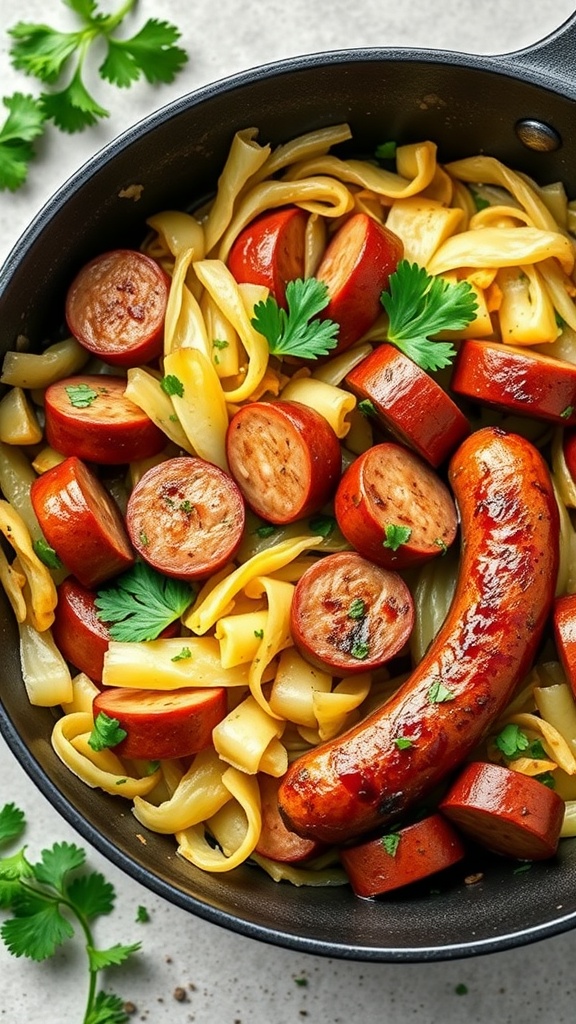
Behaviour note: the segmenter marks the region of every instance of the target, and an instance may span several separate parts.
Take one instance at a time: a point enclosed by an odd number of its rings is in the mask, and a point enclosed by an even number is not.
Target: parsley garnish
[[[356,598],[352,600],[347,613],[348,617],[354,620],[361,619],[366,615],[366,606],[364,600],[360,598]]]
[[[412,740],[410,738],[403,736],[399,736],[393,741],[398,749],[402,750],[411,748],[414,745]]]
[[[473,289],[468,282],[462,281],[452,284],[440,277],[431,277],[422,266],[401,259],[395,272],[390,276],[388,290],[381,293],[381,302],[389,316],[388,340],[423,369],[434,371],[449,365],[456,353],[452,343],[432,341],[430,336],[445,330],[461,330],[473,320],[477,309],[477,303]]]
[[[147,909],[142,905],[138,905],[135,921],[139,923],[146,923],[150,921],[150,915]]]
[[[332,534],[336,526],[336,521],[333,516],[318,514],[308,520],[308,525],[312,533],[316,535],[320,535],[326,539]]]
[[[33,544],[33,548],[38,558],[49,568],[54,569],[58,569],[62,567],[62,562],[54,548],[52,548],[44,538],[38,538]]]
[[[368,399],[362,399],[358,404],[358,409],[364,417],[376,416],[377,412],[376,408],[372,400]]]
[[[495,738],[495,745],[508,760],[513,760],[523,756],[538,760],[548,760],[548,755],[539,739],[531,741],[525,732],[521,730],[516,723],[508,723]]]
[[[264,635],[264,631],[261,627],[261,629],[258,629],[254,630],[254,634],[255,638],[259,639],[263,639]]]
[[[285,288],[287,310],[280,307],[272,295],[265,302],[261,301],[254,308],[254,317],[251,322],[255,329],[266,338],[271,354],[278,356],[288,355],[306,359],[314,359],[326,355],[337,343],[338,324],[328,319],[321,320],[316,317],[328,304],[329,299],[327,286],[322,282],[314,278],[290,280]]]
[[[113,886],[99,873],[85,870],[86,852],[74,844],[61,841],[42,851],[40,860],[34,864],[27,859],[24,847],[15,854],[0,859],[0,905],[12,914],[1,926],[0,934],[11,955],[42,961],[52,956],[63,943],[75,935],[71,918],[77,922],[84,936],[90,976],[87,1005],[82,1024],[127,1024],[128,1018],[122,998],[110,993],[96,992],[97,974],[111,965],[119,965],[140,948],[140,943],[125,945],[117,944],[107,949],[97,949],[92,930],[92,922],[96,917],[109,914],[114,907],[115,893]],[[0,846],[20,837],[25,827],[25,816],[14,804],[7,804],[0,812]]]
[[[556,784],[553,773],[549,771],[534,776],[535,779],[540,782],[548,788],[555,789]]]
[[[398,551],[399,547],[408,542],[411,536],[412,531],[410,527],[394,524],[387,524],[385,531],[385,539],[382,546],[388,548],[394,551]]]
[[[88,739],[89,746],[96,752],[118,745],[127,736],[127,732],[121,727],[118,719],[112,718],[107,715],[103,712],[99,712],[94,721],[94,727]]]
[[[382,836],[381,841],[382,845],[388,854],[393,857],[396,855],[401,839],[400,833],[394,832]]]
[[[111,623],[109,631],[113,640],[133,642],[155,639],[168,625],[180,617],[194,598],[194,590],[183,581],[166,577],[152,569],[147,563],[137,562],[134,566],[118,577],[114,583],[99,591],[95,600],[99,618],[106,623]]]
[[[368,656],[370,648],[368,643],[363,641],[355,641],[352,646],[350,650],[351,656],[359,660],[364,660]]]
[[[183,660],[187,660],[192,657],[192,653],[189,647],[184,646],[179,653],[178,653],[171,658],[171,662],[177,662]]]
[[[228,341],[220,339],[213,339],[212,344],[214,348],[221,350],[225,349],[230,346]]]
[[[477,211],[479,212],[485,209],[490,206],[490,202],[473,189],[470,189],[475,206]]]
[[[441,703],[450,701],[455,699],[455,694],[445,686],[439,678],[433,682],[428,691],[427,697],[430,703]]]
[[[278,527],[274,525],[270,524],[265,524],[255,529],[254,533],[260,538],[263,539],[273,535],[277,531]]]
[[[574,410],[574,406],[570,405],[569,405],[563,409],[561,413],[560,412],[561,417],[566,419],[568,418],[573,414]]]
[[[433,544],[440,548],[442,555],[446,554],[448,549],[446,543],[442,538],[439,537],[434,539]]]
[[[0,189],[15,191],[26,181],[28,165],[34,156],[33,141],[44,132],[44,113],[38,101],[32,96],[17,92],[9,97],[4,97],[2,101],[9,112],[0,130]]]
[[[394,159],[396,155],[397,145],[394,140],[379,144],[376,148],[375,153],[376,158],[382,160],[387,160]]]
[[[74,385],[70,385],[64,388],[72,406],[76,408],[87,408],[93,403],[98,396],[98,392],[84,382]]]
[[[184,388],[182,383],[176,375],[172,374],[168,374],[161,379],[160,384],[162,389],[167,395],[171,396],[175,395],[181,398],[184,394]]]

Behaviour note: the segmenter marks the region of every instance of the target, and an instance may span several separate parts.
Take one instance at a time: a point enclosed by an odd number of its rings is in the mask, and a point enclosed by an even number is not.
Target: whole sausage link
[[[547,467],[539,452],[524,438],[488,427],[465,439],[450,463],[450,480],[461,517],[462,555],[456,592],[446,621],[420,664],[388,703],[342,736],[303,755],[291,765],[279,791],[279,806],[288,826],[301,835],[329,842],[343,842],[397,818],[465,759],[506,705],[530,666],[552,603],[558,567],[559,532],[558,511]]]

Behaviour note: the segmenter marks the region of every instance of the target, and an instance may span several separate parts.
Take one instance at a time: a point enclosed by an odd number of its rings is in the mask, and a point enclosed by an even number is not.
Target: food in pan
[[[460,863],[471,843],[521,861],[551,857],[576,827],[575,537],[576,311],[574,210],[560,185],[544,188],[486,155],[441,164],[433,141],[386,147],[360,158],[349,158],[350,128],[337,124],[272,149],[251,130],[237,132],[211,202],[191,213],[167,209],[149,218],[139,252],[121,247],[95,256],[70,282],[63,318],[64,340],[50,339],[44,353],[10,352],[4,360],[0,409],[0,527],[15,556],[1,555],[0,576],[19,624],[23,675],[30,701],[58,711],[51,740],[58,757],[86,783],[131,801],[136,826],[175,835],[179,854],[203,870],[220,872],[248,861],[294,884],[351,884],[357,895],[375,897]]]

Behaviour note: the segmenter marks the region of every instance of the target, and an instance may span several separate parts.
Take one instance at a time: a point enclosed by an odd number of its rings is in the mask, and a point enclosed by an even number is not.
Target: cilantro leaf
[[[507,758],[512,759],[522,755],[527,750],[530,742],[527,735],[523,732],[517,724],[508,723],[495,738],[495,745]]]
[[[9,97],[4,97],[2,101],[9,113],[0,130],[0,189],[15,191],[26,181],[28,165],[34,156],[33,140],[44,132],[44,114],[41,104],[34,97],[17,92]]]
[[[366,614],[366,608],[365,601],[361,598],[353,598],[348,609],[347,617],[355,620],[364,618]]]
[[[65,391],[72,406],[76,408],[85,408],[90,407],[93,402],[99,397],[99,392],[95,390],[85,382],[66,386]]]
[[[184,386],[178,377],[173,374],[168,374],[161,379],[160,384],[163,391],[169,396],[176,395],[180,397],[184,396]]]
[[[21,836],[25,828],[25,816],[21,809],[11,802],[3,806],[0,812],[0,846],[5,845],[17,838]]]
[[[148,923],[150,920],[150,915],[148,909],[143,905],[139,905],[137,909],[135,921],[139,923]]]
[[[99,70],[102,77],[120,87],[128,87],[142,75],[152,84],[159,82],[171,83],[188,59],[188,54],[174,44],[181,34],[176,27],[166,22],[151,17],[136,35],[129,39],[123,40],[108,37],[108,50],[107,55]]]
[[[328,290],[326,284],[314,278],[291,280],[286,287],[287,310],[280,307],[273,296],[256,304],[252,321],[253,327],[267,339],[271,354],[278,356],[288,355],[305,359],[314,359],[326,355],[337,343],[338,324],[328,319],[314,319],[328,304]]]
[[[39,538],[33,542],[33,549],[38,558],[49,568],[56,569],[61,568],[63,563],[55,551],[44,538]]]
[[[101,118],[109,117],[109,112],[98,103],[89,93],[82,79],[81,66],[79,65],[70,82],[64,89],[58,92],[43,93],[41,99],[46,119],[52,120],[61,131],[71,134],[92,126]]]
[[[411,748],[414,744],[414,741],[407,737],[403,736],[399,736],[393,741],[398,749],[402,750]]]
[[[9,50],[12,64],[15,68],[35,77],[41,81],[50,84],[55,82],[63,71],[69,58],[74,54],[81,41],[81,33],[75,32],[66,33],[60,32],[44,24],[18,22],[8,33],[15,41]]]
[[[58,902],[53,900],[47,901],[45,897],[33,894],[27,897],[15,911],[15,916],[4,922],[0,929],[0,934],[10,952],[17,957],[24,956],[32,960],[41,961],[53,955],[59,945],[74,935],[73,927],[60,911]]]
[[[423,369],[432,371],[449,366],[456,353],[453,344],[431,340],[431,336],[445,330],[461,330],[473,320],[477,309],[477,302],[471,285],[466,280],[452,284],[440,277],[431,277],[422,266],[402,259],[389,280],[388,290],[381,293],[381,302],[389,316],[388,340]]]
[[[85,918],[89,920],[99,916],[107,915],[113,910],[115,898],[115,890],[111,883],[107,881],[101,873],[95,871],[80,875],[73,879],[67,888],[67,896],[74,904],[77,910],[81,912]]]
[[[394,832],[382,836],[381,841],[382,845],[388,854],[393,857],[396,855],[401,839],[400,833]]]
[[[101,950],[90,947],[88,949],[90,968],[91,971],[96,972],[104,969],[110,966],[122,964],[131,954],[138,951],[141,947],[141,943],[136,943],[129,945],[124,945],[118,944],[105,950]]]
[[[126,730],[121,727],[118,719],[112,718],[107,715],[103,712],[99,712],[94,721],[94,726],[88,739],[88,743],[91,748],[97,752],[118,745],[127,735]]]
[[[387,524],[385,531],[385,538],[383,542],[383,547],[390,549],[397,552],[398,548],[409,541],[413,530],[409,527],[397,524]]]
[[[455,699],[455,694],[444,685],[440,679],[436,679],[429,688],[427,696],[430,703],[443,703]]]
[[[96,997],[92,1008],[86,1016],[83,1024],[126,1024],[129,1020],[128,1014],[124,1008],[124,1002],[120,997],[110,993],[99,992]]]
[[[7,881],[16,881],[28,877],[32,877],[34,873],[33,869],[26,859],[24,850],[20,850],[15,854],[9,857],[0,859],[0,879]]]
[[[85,851],[70,842],[55,843],[51,848],[41,851],[41,861],[34,865],[34,874],[38,882],[51,886],[58,891],[63,892],[66,875],[72,871],[80,868],[84,865],[86,857]]]
[[[318,513],[310,518],[308,522],[309,528],[313,534],[322,536],[326,539],[333,533],[336,527],[336,521],[335,517]]]
[[[164,576],[151,568],[147,563],[139,562],[116,579],[115,583],[99,591],[95,600],[99,618],[110,625],[110,634],[114,640],[133,642],[155,639],[168,625],[180,617],[192,601],[195,593],[192,587],[182,581]]]

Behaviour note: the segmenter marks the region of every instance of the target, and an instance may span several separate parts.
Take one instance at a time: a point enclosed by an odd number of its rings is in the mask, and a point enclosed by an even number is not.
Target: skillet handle
[[[502,55],[500,60],[508,62],[513,66],[532,73],[531,77],[546,86],[560,89],[568,95],[576,98],[575,56],[576,52],[576,9],[559,27],[543,39],[527,48]]]

